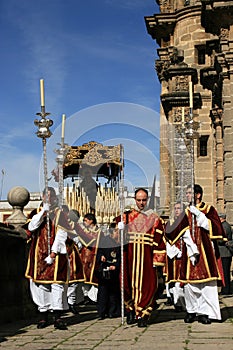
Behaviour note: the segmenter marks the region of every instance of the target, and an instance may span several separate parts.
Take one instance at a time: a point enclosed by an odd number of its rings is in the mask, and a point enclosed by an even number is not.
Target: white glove
[[[192,213],[198,217],[201,213],[202,212],[195,207],[196,206],[191,205],[189,208],[191,213]]]
[[[51,251],[57,254],[58,253],[65,254],[67,253],[66,244],[67,236],[67,232],[59,228],[55,236],[55,239],[51,248]]]
[[[48,265],[50,265],[54,262],[55,258],[51,258],[50,255],[48,256],[44,259]]]
[[[43,203],[43,207],[42,208],[43,212],[49,211],[50,210],[50,206],[49,203]]]
[[[119,230],[123,230],[125,226],[124,224],[125,223],[121,221],[119,222],[118,223],[118,228]]]
[[[199,210],[194,206],[190,206],[190,212],[194,214],[195,216],[196,214],[197,225],[200,227],[204,228],[205,230],[209,230],[209,222],[207,218],[204,213]]]
[[[44,210],[43,206],[40,211],[38,212],[40,213],[35,214],[32,218],[28,225],[29,232],[30,231],[34,231],[39,228],[43,221]]]
[[[194,254],[193,256],[190,257],[190,260],[193,266],[195,266],[197,261],[196,262],[196,258]]]
[[[74,237],[73,240],[76,245],[77,245],[79,250],[83,249],[82,248],[82,244],[79,239],[78,237]]]
[[[209,221],[207,217],[206,217],[204,213],[200,212],[200,214],[197,218],[197,224],[198,226],[203,228],[208,231],[209,231]]]
[[[180,249],[176,256],[179,260],[182,256],[182,251]]]

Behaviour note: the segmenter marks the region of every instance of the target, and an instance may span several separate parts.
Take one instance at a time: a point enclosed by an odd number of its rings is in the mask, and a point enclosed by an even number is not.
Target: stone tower
[[[194,169],[194,180],[204,188],[204,201],[212,204],[220,211],[226,211],[228,221],[233,225],[233,1],[195,0],[157,0],[161,13],[145,17],[147,31],[159,46],[157,50],[158,56],[155,67],[161,86],[160,137],[160,160],[161,174],[160,178],[161,206],[162,216],[169,217],[175,201],[181,198],[186,185],[190,184],[191,168]],[[194,131],[192,142],[187,136],[187,131],[191,124]],[[194,106],[190,117],[190,103]],[[192,102],[189,100],[192,93]]]

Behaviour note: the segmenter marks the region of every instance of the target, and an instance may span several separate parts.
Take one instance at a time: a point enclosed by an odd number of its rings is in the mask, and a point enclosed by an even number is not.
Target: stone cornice
[[[161,39],[163,39],[173,34],[173,32],[177,22],[178,21],[182,18],[193,16],[197,16],[201,14],[201,7],[202,6],[199,5],[195,6],[188,6],[181,9],[175,12],[169,13],[163,13],[155,14],[152,16],[146,16],[144,17],[148,33],[152,38],[156,40],[160,47],[161,45]]]
[[[227,28],[231,25],[233,24],[233,1],[219,1],[201,0],[202,6],[202,11],[201,22],[206,31],[213,34],[221,35],[221,29],[223,28]]]
[[[163,106],[165,113],[166,113],[174,107],[179,106],[185,106],[183,107],[189,106],[190,101],[189,96],[189,92],[187,91],[180,91],[176,92],[161,94],[161,102]],[[193,99],[194,109],[200,108],[201,106],[201,94],[199,93],[194,93],[193,95]]]
[[[186,65],[170,65],[164,72],[164,76],[166,80],[168,80],[175,76],[191,76],[194,83],[197,83],[197,70],[194,68],[189,67]]]

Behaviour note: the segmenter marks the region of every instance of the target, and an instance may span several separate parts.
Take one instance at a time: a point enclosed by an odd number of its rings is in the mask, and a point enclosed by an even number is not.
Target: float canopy
[[[106,178],[109,180],[117,180],[123,168],[123,147],[121,144],[114,146],[105,146],[101,144],[94,141],[89,141],[91,142],[86,143],[81,146],[66,146],[66,154],[63,166],[63,178],[76,178],[88,172],[91,176],[102,177]],[[56,171],[52,171],[56,181]]]

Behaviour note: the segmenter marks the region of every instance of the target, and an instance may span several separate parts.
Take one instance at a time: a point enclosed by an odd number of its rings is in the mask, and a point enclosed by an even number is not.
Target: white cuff
[[[197,218],[196,221],[197,219],[197,225],[200,227],[204,228],[204,229],[209,231],[209,222],[207,218],[204,213],[201,212]]]

